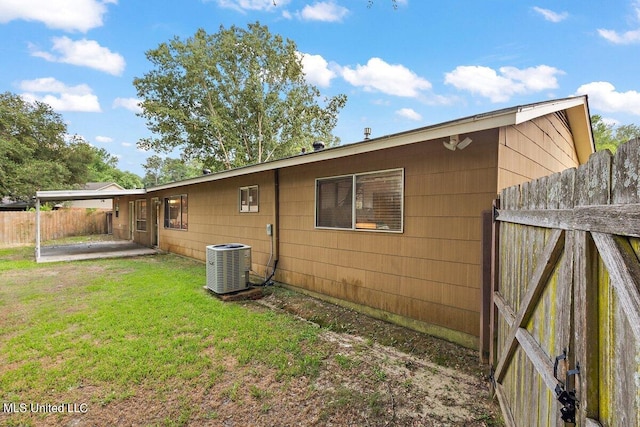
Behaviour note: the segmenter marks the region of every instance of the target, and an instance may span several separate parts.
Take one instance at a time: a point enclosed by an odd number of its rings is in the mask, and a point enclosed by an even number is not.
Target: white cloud
[[[602,117],[602,121],[605,125],[615,127],[620,125],[622,123],[618,120],[613,118],[610,118]]]
[[[123,142],[120,144],[124,147],[129,147],[133,146],[133,144],[128,142]]]
[[[558,87],[557,76],[565,73],[553,67],[542,65],[523,69],[512,67],[502,67],[497,71],[489,67],[479,66],[459,66],[454,70],[445,74],[445,83],[466,91],[488,98],[495,103],[508,101],[513,95],[533,93]]]
[[[405,97],[418,97],[421,90],[429,90],[432,86],[430,82],[418,76],[413,72],[402,65],[395,65],[389,64],[379,58],[371,58],[365,66],[359,65],[354,69],[347,67],[341,68],[341,73],[343,78],[352,85],[364,87],[368,91],[378,91],[386,94]]]
[[[98,42],[85,39],[74,41],[64,35],[63,37],[55,37],[52,39],[53,45],[52,50],[58,54],[58,56],[52,53],[40,51],[32,51],[33,56],[40,57],[52,62],[58,62],[81,66],[84,66],[106,72],[113,75],[121,75],[125,67],[125,60],[120,54],[111,52],[108,48],[100,46]]]
[[[311,5],[306,5],[302,10],[299,15],[301,19],[309,21],[336,22],[341,22],[344,17],[348,14],[349,10],[346,8],[336,4],[332,1],[326,2],[318,2]]]
[[[636,30],[628,31],[621,34],[613,30],[599,29],[598,30],[599,35],[605,39],[615,44],[631,44],[640,42],[640,29]]]
[[[599,81],[601,82],[592,82],[581,86],[576,90],[576,95],[588,94],[589,98],[589,103],[592,108],[610,113],[628,113],[640,116],[640,92],[632,90],[625,92],[616,91],[614,85],[608,82]]]
[[[314,55],[303,53],[299,53],[302,63],[304,72],[308,83],[322,87],[329,87],[333,78],[336,77],[336,73],[330,69],[327,61],[320,55]]]
[[[558,23],[568,18],[569,14],[565,12],[558,13],[551,10],[538,7],[533,7],[533,10],[544,17],[545,20],[555,23]]]
[[[396,111],[395,113],[400,116],[414,121],[418,121],[422,120],[422,116],[411,108],[403,108],[401,109]]]
[[[597,30],[600,36],[614,44],[620,44],[624,45],[629,44],[640,43],[640,28],[636,29],[627,31],[626,32],[620,33],[614,30],[606,29],[599,29]],[[640,1],[633,2],[634,15],[635,15],[632,19],[636,21],[640,21]]]
[[[44,23],[48,28],[70,31],[77,31],[86,32],[91,29],[103,26],[103,16],[107,11],[106,5],[110,3],[117,4],[117,0],[19,0],[2,0],[0,4],[0,23],[5,23],[16,20],[34,21]]]
[[[113,138],[105,136],[96,136],[95,139],[95,141],[102,143],[109,143],[113,142]]]
[[[49,104],[54,110],[59,111],[94,112],[100,112],[101,110],[97,96],[93,94],[92,90],[88,85],[84,84],[73,86],[69,86],[51,77],[21,81],[19,87],[26,92],[20,96],[29,101],[39,101]]]
[[[113,101],[112,106],[114,108],[123,108],[131,111],[135,113],[140,113],[143,111],[140,105],[140,100],[135,98],[118,98]]]
[[[273,10],[277,7],[282,7],[288,4],[291,0],[278,0],[275,6],[273,0],[216,0],[216,2],[220,7],[232,9],[240,12],[251,11],[269,11]]]

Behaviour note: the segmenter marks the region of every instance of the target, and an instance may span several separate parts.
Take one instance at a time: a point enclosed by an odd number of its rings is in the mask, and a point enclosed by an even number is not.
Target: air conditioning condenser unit
[[[224,294],[243,290],[249,288],[249,273],[251,269],[251,247],[247,245],[236,243],[228,243],[226,244],[210,245],[206,247],[206,270],[207,288],[212,291],[218,294]]]

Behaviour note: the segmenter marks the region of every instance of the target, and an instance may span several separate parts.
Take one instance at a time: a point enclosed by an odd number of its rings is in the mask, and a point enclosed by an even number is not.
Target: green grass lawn
[[[241,304],[222,302],[204,291],[205,269],[202,263],[168,255],[129,259],[116,259],[39,265],[28,259],[29,249],[0,250],[0,402],[72,402],[77,398],[86,398],[86,388],[93,390],[89,404],[102,405],[134,395],[142,388],[157,390],[189,381],[190,387],[210,388],[230,365],[267,367],[281,381],[302,375],[315,375],[322,357],[320,348],[315,346],[318,329],[284,314],[263,310],[251,310]],[[20,416],[11,415],[11,420],[19,425]]]
[[[223,302],[203,289],[206,279],[204,263],[168,254],[134,258],[38,264],[33,261],[33,248],[0,249],[0,426],[182,426],[419,425],[462,425],[476,427],[500,424],[497,406],[488,398],[488,386],[472,366],[477,357],[474,352],[277,287],[271,287],[262,301]],[[414,350],[411,355],[391,347],[395,343]],[[300,319],[317,319],[324,327]],[[64,413],[53,412],[60,406]]]

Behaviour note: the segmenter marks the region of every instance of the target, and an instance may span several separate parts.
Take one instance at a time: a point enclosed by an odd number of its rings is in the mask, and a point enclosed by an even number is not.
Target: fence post
[[[499,246],[500,222],[496,221],[492,219],[491,244],[491,258],[490,262],[491,266],[490,291],[490,309],[488,314],[490,323],[489,340],[489,363],[494,369],[497,362],[497,334],[496,336],[498,316],[497,308],[494,302],[494,295],[499,289],[499,257],[498,250]],[[494,211],[500,208],[500,199],[498,198],[493,201],[493,209]]]
[[[480,314],[479,354],[480,362],[484,364],[488,364],[490,341],[490,321],[491,299],[492,285],[491,287],[492,267],[492,234],[493,212],[489,210],[482,211],[482,235],[481,239],[482,255],[481,301]]]

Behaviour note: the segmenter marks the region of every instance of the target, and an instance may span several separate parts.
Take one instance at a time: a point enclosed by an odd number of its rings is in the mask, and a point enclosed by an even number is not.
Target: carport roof
[[[57,201],[80,200],[111,199],[123,196],[140,195],[142,196],[146,194],[146,189],[126,189],[124,190],[106,190],[102,191],[88,190],[66,190],[44,191],[36,191],[36,199],[43,201]]]

